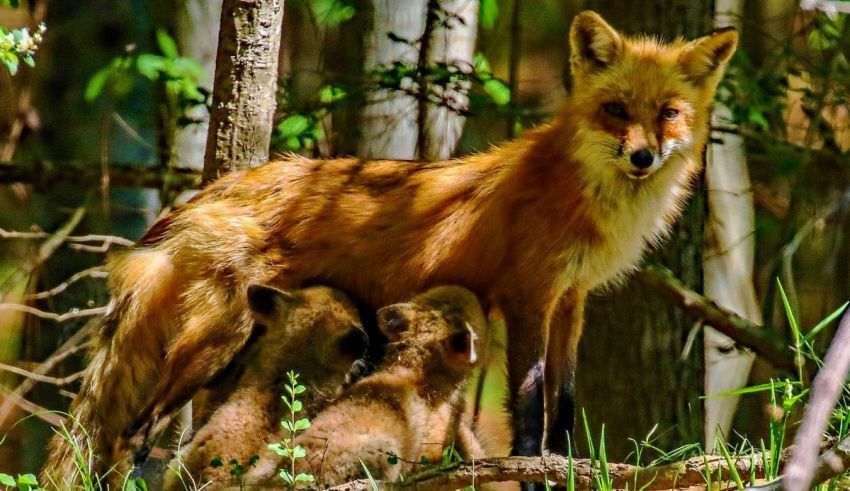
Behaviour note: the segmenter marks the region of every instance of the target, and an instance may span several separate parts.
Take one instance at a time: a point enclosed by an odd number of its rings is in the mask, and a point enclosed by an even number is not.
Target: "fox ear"
[[[267,285],[257,284],[250,284],[247,290],[247,296],[249,307],[253,313],[261,317],[270,317],[280,313],[285,308],[294,303],[295,297],[293,293],[281,290]]]
[[[398,341],[402,336],[410,327],[411,312],[413,305],[409,303],[400,303],[383,307],[377,311],[378,326],[381,332],[392,342]]]
[[[738,43],[738,32],[733,28],[729,27],[717,31],[713,33],[690,42],[679,60],[679,64],[686,78],[700,85],[711,79],[717,83],[726,65],[734,53]]]
[[[578,14],[573,21],[570,32],[571,55],[570,56],[571,66],[574,74],[588,73],[606,67],[616,60],[622,49],[622,40],[619,34],[597,14],[591,11],[585,11]]]
[[[457,332],[446,340],[446,347],[449,357],[450,363],[457,365],[464,366],[475,365],[479,360],[479,347],[480,341],[477,334],[469,323],[470,322],[464,322],[464,330]]]

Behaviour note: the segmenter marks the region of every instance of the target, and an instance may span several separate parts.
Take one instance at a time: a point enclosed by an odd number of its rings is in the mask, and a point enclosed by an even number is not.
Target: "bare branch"
[[[26,296],[25,299],[30,300],[39,300],[52,297],[66,290],[71,285],[84,278],[94,278],[98,279],[107,277],[108,273],[99,266],[80,271],[74,274],[65,281],[48,290],[32,294]]]
[[[514,481],[533,482],[549,481],[563,486],[573,473],[576,491],[594,489],[598,466],[588,459],[568,459],[562,456],[550,455],[542,457],[508,457],[477,460],[473,463],[467,462],[440,469],[430,469],[414,475],[400,482],[377,482],[378,490],[414,490],[449,491],[471,485],[474,481],[476,485],[492,482]],[[627,486],[631,489],[657,490],[695,486],[705,486],[705,474],[724,481],[732,479],[729,466],[725,458],[720,456],[693,457],[684,461],[661,466],[645,468],[626,464],[609,464],[607,469],[614,489],[622,489]],[[734,458],[733,463],[739,475],[750,475],[750,466],[755,466],[756,477],[763,476],[763,462],[770,455],[757,455]],[[364,479],[329,488],[333,491],[367,491],[373,489],[369,481]],[[268,486],[264,484],[248,489],[261,489]]]
[[[796,364],[787,343],[780,341],[778,334],[758,325],[716,305],[713,301],[688,288],[667,269],[657,265],[651,265],[637,275],[641,281],[669,297],[684,311],[701,319],[707,324],[744,346],[749,348],[779,368],[796,369]]]
[[[100,319],[93,318],[78,330],[67,340],[49,357],[36,368],[32,373],[44,374],[48,373],[59,363],[70,355],[79,351],[84,345],[84,341],[95,327],[100,324]],[[18,398],[22,398],[35,386],[36,381],[32,379],[26,379],[12,391],[10,392],[11,396],[3,398],[5,399],[0,407],[0,428],[4,427],[6,422],[10,416]]]
[[[105,306],[88,309],[74,309],[62,314],[44,311],[27,305],[12,303],[0,303],[0,310],[11,310],[24,312],[38,317],[43,319],[52,320],[59,323],[79,318],[104,315],[108,313],[109,307]]]
[[[48,188],[52,183],[85,184],[101,184],[103,176],[100,164],[76,161],[56,162],[44,161],[32,163],[20,163],[13,166],[0,166],[0,183],[12,183],[16,182],[29,183]],[[200,187],[200,173],[189,169],[177,168],[164,168],[141,164],[118,164],[112,163],[109,167],[109,181],[111,186],[119,186],[160,189],[166,186],[170,189],[177,190],[196,189]]]
[[[83,373],[82,371],[74,373],[68,376],[60,378],[43,375],[33,372],[11,365],[0,363],[0,370],[12,373],[41,382],[47,383],[59,386],[66,385],[80,378]]]
[[[63,422],[65,418],[54,412],[49,411],[45,408],[34,403],[15,393],[4,387],[0,387],[0,393],[3,397],[5,406],[5,401],[10,401],[25,411],[30,413],[54,426],[57,426]]]

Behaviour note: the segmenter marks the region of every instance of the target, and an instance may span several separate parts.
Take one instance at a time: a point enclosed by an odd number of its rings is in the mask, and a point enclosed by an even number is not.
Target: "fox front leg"
[[[545,383],[547,451],[560,455],[566,455],[568,434],[573,435],[575,412],[575,374],[577,359],[577,349],[583,328],[584,308],[587,292],[582,290],[570,290],[561,297],[554,315],[551,320],[546,350],[546,358],[544,378]]]
[[[499,302],[503,311],[508,331],[508,369],[510,393],[510,407],[514,428],[513,454],[523,456],[541,456],[544,431],[544,395],[543,388],[544,360],[547,323],[545,308],[539,309],[529,308],[529,303],[516,299],[508,302]]]

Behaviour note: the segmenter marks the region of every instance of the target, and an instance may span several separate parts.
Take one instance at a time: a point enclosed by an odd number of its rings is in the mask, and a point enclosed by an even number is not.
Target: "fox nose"
[[[648,168],[652,165],[654,160],[654,156],[652,152],[647,148],[643,148],[638,150],[631,154],[630,159],[631,163],[635,166],[642,169]]]

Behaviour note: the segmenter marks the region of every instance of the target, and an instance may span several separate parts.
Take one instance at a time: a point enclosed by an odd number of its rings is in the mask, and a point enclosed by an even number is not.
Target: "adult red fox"
[[[93,435],[94,450],[109,464],[119,458],[122,436],[132,430],[142,440],[157,433],[171,415],[239,351],[251,332],[245,289],[252,283],[270,283],[289,289],[316,282],[341,288],[374,309],[405,299],[438,284],[459,284],[473,290],[486,305],[499,305],[507,322],[509,372],[516,455],[539,455],[544,445],[544,393],[549,450],[564,452],[566,428],[571,425],[574,370],[586,292],[633,270],[647,246],[660,241],[679,214],[694,176],[698,174],[709,129],[709,105],[737,42],[737,33],[726,29],[692,41],[661,42],[649,37],[628,38],[618,33],[593,12],[577,15],[570,31],[573,91],[554,120],[486,153],[436,163],[369,162],[357,159],[311,160],[294,157],[225,176],[157,222],[135,248],[110,262],[110,286],[115,305],[71,412]]]

